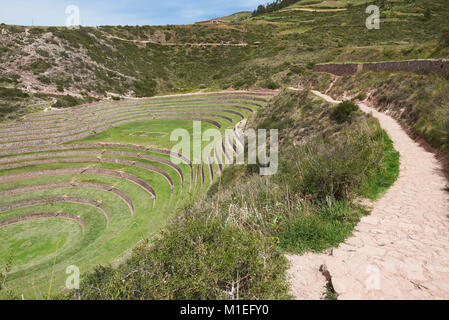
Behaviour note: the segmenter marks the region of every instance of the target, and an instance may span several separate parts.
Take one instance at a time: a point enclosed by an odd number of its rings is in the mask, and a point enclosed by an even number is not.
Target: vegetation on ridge
[[[445,0],[387,1],[381,12],[381,30],[368,30],[365,26],[365,1],[347,0],[331,2],[345,10],[336,12],[306,11],[296,9],[325,7],[328,1],[301,1],[289,7],[247,19],[212,25],[160,26],[101,26],[97,28],[82,27],[78,30],[52,27],[25,27],[2,25],[0,52],[0,85],[41,93],[42,97],[32,95],[38,100],[52,94],[60,96],[69,94],[78,98],[89,96],[97,98],[110,97],[110,93],[122,96],[136,96],[197,91],[203,86],[210,90],[231,88],[238,89],[276,88],[282,86],[296,85],[300,73],[309,72],[314,64],[323,62],[370,61],[424,58],[443,58],[449,56],[449,50],[445,44],[446,24],[449,9]],[[25,63],[16,65],[12,62],[24,59]],[[424,19],[430,7],[430,19]],[[14,110],[16,103],[7,103]],[[228,46],[228,44],[241,44],[244,46]],[[45,98],[50,104],[52,98]]]

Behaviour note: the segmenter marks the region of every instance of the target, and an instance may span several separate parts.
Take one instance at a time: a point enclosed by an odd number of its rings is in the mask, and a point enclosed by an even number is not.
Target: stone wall
[[[339,76],[349,74],[354,74],[362,70],[381,71],[408,71],[418,73],[431,73],[446,77],[449,77],[449,60],[429,59],[424,60],[412,60],[402,61],[380,62],[361,63],[359,64],[354,63],[340,64],[322,64],[314,66],[314,71],[331,73]]]

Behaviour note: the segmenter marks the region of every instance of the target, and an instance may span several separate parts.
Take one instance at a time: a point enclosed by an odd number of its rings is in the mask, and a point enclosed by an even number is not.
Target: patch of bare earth
[[[447,182],[441,165],[433,154],[427,151],[409,137],[397,122],[389,116],[361,103],[360,108],[378,118],[382,127],[394,142],[395,149],[400,153],[400,174],[398,179],[382,198],[375,202],[370,216],[363,217],[350,238],[329,254],[308,254],[301,256],[287,256],[292,264],[288,274],[291,284],[291,293],[298,299],[321,299],[326,280],[319,270],[324,264],[329,272],[333,286],[340,299],[449,299],[449,194],[445,189]],[[331,102],[338,102],[329,97],[314,90],[314,93]]]

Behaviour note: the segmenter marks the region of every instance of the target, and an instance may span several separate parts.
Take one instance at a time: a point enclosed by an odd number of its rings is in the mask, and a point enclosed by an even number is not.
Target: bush
[[[355,99],[360,101],[364,101],[367,97],[367,94],[364,92],[360,92],[356,97]]]
[[[37,78],[41,83],[49,85],[50,83],[51,85],[51,79],[48,77],[41,75],[43,76],[40,76]]]
[[[430,8],[426,8],[424,14],[423,18],[425,19],[423,20],[429,21],[427,20],[431,20],[432,16],[432,12]]]
[[[303,67],[296,65],[295,65],[290,68],[290,71],[296,74],[300,74],[298,75],[304,74],[305,70]]]
[[[22,98],[26,98],[30,96],[25,92],[22,91],[22,90],[14,88],[8,88],[0,87],[0,98],[9,99]]]
[[[0,82],[12,84],[16,84],[19,82],[15,79],[13,79],[6,77],[0,77]]]
[[[290,224],[281,234],[281,247],[291,252],[295,252],[302,253],[310,250],[314,252],[320,252],[328,248],[337,246],[345,240],[361,217],[361,211],[351,207],[350,203],[343,201],[333,201],[329,199],[328,201],[319,202],[312,205],[309,204],[308,212],[303,209],[297,214]]]
[[[51,66],[50,64],[42,60],[37,60],[33,64],[32,63],[30,67],[34,74],[40,74],[46,72]]]
[[[446,119],[446,120],[442,126],[442,130],[441,135],[442,145],[445,150],[445,151],[449,153],[449,119]]]
[[[315,65],[315,63],[313,62],[308,62],[306,66],[308,68],[306,69],[313,70],[313,69]]]
[[[173,222],[159,240],[155,241],[151,245],[145,244],[135,250],[131,259],[124,265],[118,269],[107,267],[100,267],[86,277],[75,297],[83,299],[184,299],[188,300],[221,299],[279,299],[285,297],[284,273],[286,268],[285,260],[280,251],[260,235],[241,228],[224,224],[216,216],[209,219],[196,214],[186,215]]]
[[[41,49],[37,49],[36,52],[37,53],[41,56],[45,58],[49,58],[50,56],[49,52],[45,50]]]
[[[155,80],[151,79],[145,79],[147,80],[140,81],[136,81],[133,83],[134,87],[134,90],[137,97],[150,97],[155,95],[156,89],[157,84]]]
[[[364,126],[357,131],[344,135],[337,139],[329,141],[318,139],[296,149],[295,154],[292,161],[286,163],[283,167],[285,178],[292,179],[289,183],[292,188],[292,192],[298,192],[304,196],[309,195],[318,200],[324,200],[329,196],[338,200],[351,200],[360,187],[375,171],[382,170],[382,162],[384,155],[384,132],[379,129],[374,129]]]
[[[439,46],[442,48],[449,47],[449,31],[445,31],[444,33],[443,31],[439,42]]]
[[[262,86],[265,88],[267,88],[273,90],[280,88],[280,85],[271,79],[269,79],[264,82],[263,82]]]
[[[0,117],[3,117],[9,113],[13,112],[14,111],[14,107],[8,104],[4,104],[0,103]]]
[[[348,122],[352,119],[352,114],[356,111],[358,110],[358,106],[354,103],[350,101],[343,101],[343,102],[338,105],[338,106],[334,108],[330,116],[332,120],[333,120],[339,123]]]
[[[57,102],[54,105],[55,108],[65,108],[75,106],[82,103],[82,100],[72,96],[68,95],[65,96],[61,98],[58,98]]]

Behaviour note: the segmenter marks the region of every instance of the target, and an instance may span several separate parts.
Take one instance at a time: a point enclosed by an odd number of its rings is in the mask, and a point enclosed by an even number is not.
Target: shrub
[[[14,88],[8,88],[0,87],[0,98],[8,99],[25,98],[29,97],[29,95],[25,92],[22,91],[22,90]]]
[[[296,65],[295,65],[290,68],[291,72],[295,73],[296,74],[304,74],[305,70],[303,67]]]
[[[136,81],[133,83],[134,87],[134,90],[137,97],[150,97],[155,95],[155,92],[157,84],[155,80],[151,79],[146,79],[142,81]]]
[[[439,43],[440,47],[442,48],[449,47],[449,31],[443,31]]]
[[[6,104],[0,103],[0,117],[3,117],[9,113],[13,112],[14,111],[14,107],[8,104]]]
[[[46,84],[47,84],[47,85],[51,83],[51,79],[48,77],[41,75],[43,76],[40,76],[37,78],[41,83]]]
[[[302,253],[310,250],[314,252],[319,252],[331,247],[338,246],[350,234],[355,224],[359,221],[362,212],[354,208],[346,201],[332,201],[329,197],[328,201],[316,202],[318,203],[298,206],[298,213],[281,235],[281,247],[291,252],[297,252]]]
[[[367,97],[367,94],[364,92],[360,92],[356,97],[355,99],[360,101],[364,101]]]
[[[33,64],[32,63],[30,67],[34,74],[38,74],[46,72],[51,66],[50,64],[42,60],[37,60]]]
[[[0,47],[0,56],[4,54],[9,52],[10,50],[9,48],[5,47]]]
[[[41,49],[37,49],[36,52],[37,53],[41,56],[47,58],[50,56],[49,52],[45,50]]]
[[[237,227],[223,224],[217,216],[207,219],[202,215],[185,215],[173,222],[159,240],[154,241],[151,245],[145,244],[135,250],[131,259],[120,268],[100,267],[86,277],[75,297],[83,299],[185,299],[191,300],[218,299],[277,299],[285,297],[284,273],[286,268],[285,259],[279,250],[259,234]]]
[[[441,138],[443,147],[445,150],[445,151],[449,153],[449,119],[446,119],[446,120],[442,126]]]
[[[350,101],[343,101],[343,102],[333,109],[331,115],[330,114],[331,119],[339,123],[350,121],[354,112],[358,110],[358,106],[354,103]]]
[[[423,18],[428,21],[429,20],[432,18],[432,12],[430,8],[426,8],[424,14]]]
[[[65,108],[75,106],[83,102],[82,101],[82,100],[72,96],[68,95],[65,96],[61,98],[58,98],[57,102],[54,105],[55,108]]]
[[[12,74],[2,77],[0,77],[0,82],[2,82],[12,84],[18,84],[19,82],[20,76],[16,74]]]
[[[377,170],[382,170],[382,162],[384,154],[384,135],[382,130],[373,130],[368,127],[362,127],[355,132],[341,136],[337,139],[325,140],[318,138],[314,141],[296,149],[294,159],[283,165],[284,179],[291,179],[287,182],[291,187],[293,192],[297,192],[305,196],[310,195],[315,199],[324,200],[329,196],[338,200],[351,200],[362,184]]]
[[[41,35],[46,32],[44,31],[46,30],[39,28],[32,28],[28,30],[30,31],[29,32],[33,35]]]
[[[314,68],[315,64],[314,62],[308,62],[306,66],[307,66],[307,69],[312,70]]]
[[[263,82],[262,86],[265,88],[267,88],[273,90],[280,88],[280,85],[271,79],[269,79],[264,82]]]

